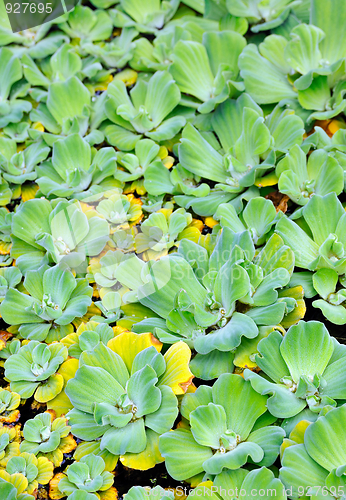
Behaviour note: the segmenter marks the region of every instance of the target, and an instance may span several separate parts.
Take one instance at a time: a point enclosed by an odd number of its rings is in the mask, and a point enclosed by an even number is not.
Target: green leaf
[[[146,365],[146,366],[132,375],[127,383],[127,392],[130,399],[134,403],[137,408],[136,415],[138,418],[156,411],[159,407],[161,403],[161,393],[159,388],[155,386],[158,380],[155,370],[150,366]]]
[[[289,370],[281,354],[280,347],[284,337],[277,331],[273,331],[268,336],[268,337],[261,340],[258,345],[258,355],[256,355],[256,362],[261,369],[263,371],[273,380],[278,384],[282,378],[289,376]]]
[[[305,448],[304,444],[299,444],[294,446],[290,446],[285,449],[282,460],[282,467],[280,470],[280,478],[286,488],[292,488],[292,494],[299,497],[303,487],[305,491],[312,486],[320,486],[321,488],[325,486],[325,481],[328,474],[326,470],[321,467],[310,457]]]
[[[227,431],[226,414],[224,409],[222,406],[209,403],[208,406],[200,406],[190,414],[191,431],[196,441],[201,445],[217,449],[220,447],[220,441],[223,434]]]
[[[112,428],[106,431],[101,440],[101,450],[106,449],[115,455],[123,455],[127,452],[132,453],[140,453],[145,449],[147,440],[145,430],[144,420],[141,418],[121,428]]]
[[[292,326],[284,337],[280,347],[281,354],[287,364],[293,379],[297,382],[302,375],[313,378],[316,373],[322,375],[332,355],[334,349],[333,342],[325,326],[321,323],[314,321],[307,322],[301,321],[296,325]]]
[[[214,403],[223,406],[226,412],[227,420],[227,428],[235,432],[244,440],[248,437],[256,421],[266,410],[266,398],[256,393],[249,383],[244,380],[241,376],[230,374],[222,374],[215,383],[212,390]]]
[[[49,86],[47,102],[47,106],[50,112],[58,123],[62,125],[66,119],[72,119],[77,116],[82,116],[84,106],[90,106],[90,94],[88,90],[77,77],[73,76],[64,82],[57,82],[53,83]]]
[[[305,445],[308,453],[319,465],[328,471],[346,464],[346,451],[343,445],[345,433],[345,427],[343,423],[346,416],[346,406],[344,405],[330,411],[326,415],[321,417],[307,428],[305,435]]]
[[[170,67],[170,71],[181,92],[192,95],[204,102],[209,100],[212,96],[214,80],[214,76],[210,67],[207,50],[203,44],[192,41],[179,41],[174,48],[172,56],[174,62]]]
[[[199,445],[195,440],[192,434],[189,430],[178,429],[171,432],[165,433],[160,438],[160,451],[165,460],[166,467],[169,474],[175,479],[179,481],[189,478],[204,471],[203,463],[213,455],[211,449],[207,447]]]
[[[282,443],[285,436],[285,431],[281,427],[275,426],[267,426],[256,430],[249,435],[248,440],[249,442],[253,442],[257,444],[262,448],[264,452],[264,456],[262,460],[257,464],[264,466],[269,466],[273,464],[279,455],[280,447]]]
[[[20,59],[15,56],[9,48],[2,47],[0,51],[0,66],[2,69],[0,77],[0,95],[3,102],[9,97],[12,85],[16,82],[22,78],[22,67],[20,61]]]
[[[318,257],[319,245],[312,240],[300,226],[286,217],[286,215],[279,220],[276,226],[276,231],[281,237],[287,245],[291,248],[295,255],[295,263],[297,267],[308,269],[310,264]],[[316,198],[317,195],[312,198]]]
[[[179,160],[183,167],[195,174],[217,182],[227,182],[228,175],[223,164],[223,158],[201,135],[191,124],[187,124],[185,128],[183,129],[181,142],[179,146]]]
[[[346,38],[344,29],[344,25],[346,18],[346,6],[342,0],[332,1],[334,0],[312,0],[311,5],[311,12],[310,16],[311,20],[311,24],[321,29],[326,35],[320,44],[320,49],[323,59],[327,61],[331,64],[346,56],[345,44]]]
[[[322,55],[319,49],[319,43],[325,36],[324,32],[317,27],[312,25],[301,24],[295,27],[294,27],[290,34],[292,40],[289,41],[285,50],[285,56],[287,61],[291,67],[301,74],[305,74],[314,69],[319,67]]]
[[[171,388],[166,386],[160,386],[159,389],[161,392],[161,402],[160,406],[156,411],[145,416],[145,425],[157,433],[162,434],[173,428],[174,422],[178,415],[177,399],[173,392]]]
[[[93,367],[83,365],[78,369],[74,378],[68,381],[65,391],[67,395],[74,407],[81,411],[92,413],[92,408],[94,402],[99,403],[108,402],[111,404],[115,405],[117,399],[124,391],[120,384],[105,370],[103,368]]]
[[[249,317],[243,314],[235,312],[226,326],[204,336],[197,337],[194,342],[195,348],[200,354],[207,354],[216,349],[220,351],[227,352],[231,351],[237,347],[240,344],[242,336],[249,338],[255,338],[258,334],[258,329],[254,321]]]
[[[218,452],[209,459],[204,462],[203,466],[207,473],[212,474],[220,474],[224,468],[233,469],[231,470],[237,469],[246,463],[250,457],[256,463],[260,462],[263,459],[264,453],[260,446],[255,443],[249,442],[242,442],[234,449],[225,453]]]
[[[279,418],[289,418],[295,416],[306,407],[306,401],[299,399],[290,391],[288,387],[280,384],[275,384],[270,382],[256,373],[255,373],[247,369],[244,372],[244,378],[251,382],[252,387],[260,394],[265,395],[271,395],[267,401],[267,407],[271,414]]]
[[[235,31],[226,31],[214,32],[210,31],[203,34],[203,44],[205,47],[209,58],[211,70],[213,75],[217,75],[220,65],[225,65],[228,71],[232,72],[232,78],[235,78],[238,73],[238,60],[239,56],[246,45],[246,41],[245,38]],[[225,47],[229,47],[233,47],[231,51],[225,50]]]
[[[296,93],[288,82],[286,75],[282,73],[280,69],[273,64],[267,59],[259,54],[257,47],[252,44],[248,44],[244,49],[239,58],[240,73],[244,81],[246,90],[255,101],[259,104],[265,104],[276,103],[283,99],[288,99],[296,97]]]
[[[318,245],[322,245],[331,233],[335,233],[339,220],[344,213],[344,209],[342,206],[335,193],[331,193],[324,196],[314,195],[304,209],[303,215],[311,230],[315,241]],[[329,217],[325,217],[326,213],[328,213]]]

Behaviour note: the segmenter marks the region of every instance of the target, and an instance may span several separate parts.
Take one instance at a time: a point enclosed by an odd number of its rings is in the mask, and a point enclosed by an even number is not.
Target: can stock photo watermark
[[[10,29],[14,34],[28,29],[35,28],[49,22],[53,21],[66,13],[70,12],[78,4],[78,0],[0,0],[0,27]]]

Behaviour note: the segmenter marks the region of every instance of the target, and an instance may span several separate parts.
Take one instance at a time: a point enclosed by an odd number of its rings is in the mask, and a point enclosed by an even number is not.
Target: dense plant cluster
[[[344,499],[346,495],[346,347],[333,337],[334,325],[346,325],[346,214],[345,210],[346,148],[346,2],[342,0],[92,0],[42,27],[14,34],[3,19],[0,29],[0,341],[0,498],[10,500],[116,500],[122,475],[139,471],[161,470],[153,485],[147,479],[125,491],[126,500],[203,497],[221,500],[237,498]],[[165,466],[165,483],[160,483]]]

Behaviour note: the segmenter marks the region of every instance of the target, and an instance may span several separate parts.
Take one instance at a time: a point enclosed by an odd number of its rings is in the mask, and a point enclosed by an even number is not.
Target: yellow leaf
[[[218,220],[217,222],[213,217],[206,217],[204,222],[207,227],[212,228],[216,225],[218,224]]]
[[[161,455],[159,449],[159,435],[152,430],[148,429],[146,432],[147,436],[147,444],[146,449],[142,452],[137,454],[127,453],[119,458],[121,462],[125,467],[127,467],[138,470],[147,470],[164,461],[164,459]]]
[[[298,444],[303,444],[304,442],[304,438],[305,432],[308,427],[311,423],[311,422],[304,420],[302,420],[294,427],[290,434],[289,438],[293,441]]]
[[[12,245],[12,243],[10,242],[1,241],[0,244],[0,255],[8,255],[10,252]]]
[[[118,498],[118,491],[113,487],[112,487],[106,491],[102,492],[99,492],[100,499],[103,500],[117,500]]]
[[[52,479],[49,484],[49,497],[53,500],[59,500],[65,496],[58,488],[59,481],[63,478],[67,476],[66,475],[62,473],[57,473]]]
[[[69,435],[61,439],[61,441],[59,447],[60,450],[63,454],[70,453],[77,447],[77,444],[75,440],[72,435],[73,434],[69,434]]]
[[[53,478],[54,470],[54,465],[45,457],[40,457],[37,459],[37,463],[36,465],[38,469],[38,474],[36,478],[39,483],[44,485],[49,483],[49,481]]]
[[[191,358],[191,351],[187,344],[181,341],[172,345],[167,351],[164,356],[166,363],[166,372],[160,377],[159,384],[162,385],[166,385],[172,388],[174,394],[178,395],[185,394],[194,377],[189,368],[189,362]]]
[[[33,183],[24,183],[21,187],[21,191],[22,201],[24,202],[32,199],[35,198],[36,192],[38,191],[39,187],[37,184]]]
[[[138,74],[137,72],[131,69],[126,69],[114,75],[114,80],[120,80],[124,82],[126,86],[134,85],[135,84],[137,80]]]
[[[305,301],[301,299],[302,300],[297,300],[297,305],[292,312],[285,316],[281,322],[281,324],[284,328],[288,328],[293,325],[295,324],[305,316],[306,310],[306,306]]]
[[[283,442],[280,447],[280,458],[282,461],[283,454],[286,449],[291,446],[296,445],[297,444],[293,441],[289,439],[285,438],[283,441]]]
[[[43,384],[39,386],[36,390],[34,397],[39,403],[44,403],[53,399],[62,391],[64,384],[64,379],[60,374],[56,373],[49,377],[47,381]]]
[[[59,374],[63,377],[64,383],[63,389],[61,393],[52,400],[48,402],[47,407],[48,410],[54,410],[57,417],[64,415],[73,407],[70,401],[64,391],[68,380],[74,377],[79,365],[79,360],[72,358],[66,361],[60,366],[59,370]]]
[[[260,178],[255,181],[255,186],[260,187],[264,187],[276,185],[278,182],[278,178],[275,173],[276,172],[272,172],[264,177]]]
[[[35,122],[31,125],[31,129],[32,128],[41,132],[44,132],[45,130],[43,125],[39,122]]]
[[[133,332],[125,331],[108,342],[107,346],[115,352],[121,356],[126,365],[129,372],[131,371],[132,364],[135,357],[138,353],[142,351],[148,347],[153,346],[160,352],[162,347],[162,343],[158,340],[149,332],[147,333],[137,334]]]

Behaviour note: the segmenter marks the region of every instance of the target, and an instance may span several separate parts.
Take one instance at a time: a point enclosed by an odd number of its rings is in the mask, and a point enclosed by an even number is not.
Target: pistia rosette
[[[147,318],[133,326],[135,332],[153,331],[162,342],[173,343],[182,339],[197,351],[197,355],[192,361],[191,365],[196,376],[205,379],[211,379],[232,370],[233,353],[242,342],[242,338],[253,339],[259,335],[259,327],[275,325],[281,323],[288,326],[299,320],[304,314],[305,310],[301,292],[293,289],[279,290],[289,283],[294,264],[293,252],[274,234],[257,255],[249,230],[236,233],[226,226],[209,249],[186,239],[181,240],[177,253],[161,259],[152,266],[149,274],[144,263],[137,258],[133,258],[120,264],[115,273],[122,284],[134,289],[139,302],[161,317]],[[133,293],[122,296],[124,300],[135,295]]]
[[[5,138],[0,138],[0,146],[1,150],[0,157],[0,171],[2,176],[7,182],[20,185],[27,181],[32,181],[36,179],[37,175],[35,167],[44,160],[46,159],[51,149],[42,141],[37,142],[30,145],[23,151],[17,152],[17,145],[14,140]]]
[[[223,500],[241,494],[244,499],[248,500],[252,498],[256,500],[263,498],[263,492],[268,492],[280,500],[287,500],[287,495],[283,483],[277,478],[276,478],[271,470],[263,467],[249,471],[242,468],[237,470],[225,471],[215,477],[214,481],[206,481],[200,484],[192,491],[188,497],[189,500],[197,497],[206,498],[210,498],[213,500]]]
[[[124,332],[108,342],[107,347],[100,342],[93,350],[83,352],[80,357],[78,370],[73,378],[67,382],[66,393],[74,408],[67,414],[74,435],[86,441],[98,440],[99,450],[120,457],[124,465],[144,470],[163,460],[157,449],[159,435],[171,429],[178,414],[177,395],[184,394],[192,379],[192,375],[188,368],[188,363],[191,354],[187,345],[183,343],[176,344],[167,351],[164,356],[159,353],[162,346],[151,334],[136,335],[130,332]]]
[[[123,182],[132,182],[131,186],[131,190],[135,188],[138,193],[141,190],[140,194],[144,194],[147,187],[146,181],[143,189],[142,177],[144,176],[144,181],[147,177],[147,173],[155,169],[155,171],[159,171],[161,176],[164,176],[167,170],[174,162],[174,158],[168,154],[168,149],[164,146],[160,146],[150,139],[142,139],[135,143],[134,151],[127,153],[119,152],[117,158],[119,166],[123,167],[116,172],[116,179],[117,179]]]
[[[52,342],[60,339],[73,330],[71,323],[77,318],[81,318],[86,312],[91,303],[92,289],[85,278],[75,278],[70,270],[61,264],[53,267],[46,265],[41,266],[37,271],[28,271],[24,280],[24,293],[14,288],[9,288],[0,307],[0,312],[4,320],[10,325],[15,326],[21,337],[41,341]],[[44,349],[43,345],[40,349]]]
[[[312,152],[307,161],[305,152],[296,144],[290,151],[278,164],[276,168],[276,173],[279,179],[278,184],[280,192],[288,195],[293,201],[299,205],[306,205],[311,197],[316,194],[323,196],[335,191],[338,196],[342,191],[344,186],[344,169],[334,157],[322,148]]]
[[[5,363],[5,377],[11,382],[11,390],[18,392],[22,398],[26,399],[34,395],[35,399],[39,402],[46,402],[52,399],[61,392],[63,385],[63,377],[57,372],[61,364],[66,360],[68,355],[67,348],[61,344],[55,343],[48,345],[34,340],[22,346],[17,353],[9,357]]]
[[[263,111],[249,95],[245,93],[236,99],[229,99],[219,106],[211,118],[212,131],[215,135],[210,133],[208,140],[203,132],[198,130],[189,122],[184,129],[178,150],[180,164],[190,172],[215,182],[215,187],[224,192],[231,194],[239,193],[251,186],[269,170],[275,167],[276,156],[289,151],[294,145],[302,143],[304,130],[301,118],[293,113],[278,106],[265,119]]]
[[[155,141],[159,142],[173,138],[186,123],[185,116],[173,113],[180,101],[180,91],[172,76],[165,70],[154,74],[147,83],[144,79],[138,81],[128,95],[125,84],[120,80],[115,80],[108,86],[105,107],[107,118],[115,124],[106,127],[105,132],[108,142],[116,147],[125,151],[131,151],[143,135]]]
[[[18,456],[12,458],[8,462],[5,470],[0,470],[0,478],[15,484],[19,477],[24,483],[26,478],[27,485],[25,489],[27,493],[31,494],[38,488],[38,484],[47,484],[53,476],[53,471],[54,467],[53,463],[44,457],[37,458],[34,454],[28,453],[22,453]]]
[[[293,216],[297,222],[285,216],[281,218],[276,227],[276,231],[290,247],[295,254],[296,266],[311,271],[317,271],[314,275],[305,273],[297,273],[295,281],[303,279],[311,297],[319,294],[321,298],[314,301],[313,306],[321,309],[329,321],[338,324],[344,324],[346,320],[344,309],[346,258],[346,243],[344,227],[346,220],[345,209],[334,192],[324,196],[314,195],[304,207]],[[325,218],[322,225],[320,216]],[[324,217],[326,213],[330,214],[329,218]]]
[[[79,358],[82,352],[92,350],[101,342],[105,345],[118,334],[116,326],[112,328],[106,323],[99,323],[95,321],[90,321],[87,323],[83,323],[78,327],[76,331],[68,335],[61,340],[61,343],[67,347],[69,355],[74,358]]]
[[[29,134],[32,139],[37,140],[42,137],[48,145],[53,146],[54,142],[60,139],[76,133],[85,138],[91,145],[103,142],[104,135],[101,131],[97,129],[98,122],[91,123],[91,114],[96,112],[97,103],[91,100],[91,94],[87,88],[76,75],[68,77],[65,81],[55,81],[49,85],[48,92],[44,92],[46,103],[40,102],[36,108],[30,113],[30,119],[37,125],[29,129]],[[62,40],[68,41],[68,37],[62,36]],[[41,94],[36,97],[40,100]],[[71,70],[70,66],[67,71]],[[69,65],[72,61],[68,61]]]
[[[137,254],[142,254],[144,261],[156,260],[167,254],[170,249],[177,245],[177,240],[185,238],[198,239],[200,234],[197,228],[193,228],[192,232],[189,231],[192,220],[192,215],[187,212],[182,208],[176,210],[162,209],[154,213],[150,214],[148,218],[141,224],[141,231],[136,234],[135,239],[135,249]]]
[[[0,467],[4,468],[10,459],[12,457],[20,455],[20,442],[21,438],[20,427],[19,425],[11,426],[0,424]]]
[[[187,394],[182,401],[181,412],[183,417],[189,421],[189,427],[174,430],[161,436],[160,441],[160,450],[165,459],[166,466],[169,473],[175,480],[182,480],[190,478],[202,472],[213,475],[219,475],[224,469],[237,470],[249,461],[266,466],[272,465],[276,459],[285,433],[282,428],[269,425],[276,420],[267,413],[266,403],[267,398],[256,393],[252,388],[250,383],[245,381],[240,375],[222,374],[212,387],[206,386],[200,386],[194,394]]]
[[[272,34],[266,37],[258,47],[252,43],[245,48],[239,58],[240,74],[244,81],[245,89],[258,104],[276,103],[281,101],[295,105],[299,105],[293,101],[298,100],[300,106],[309,111],[305,114],[309,122],[315,119],[329,119],[337,115],[345,109],[346,103],[340,90],[340,85],[336,85],[339,79],[337,74],[344,63],[345,56],[343,26],[346,15],[345,7],[342,1],[332,2],[327,3],[320,0],[312,0],[309,25],[309,18],[303,23],[295,24],[287,37],[282,34]],[[329,23],[329,17],[335,17],[336,23]]]
[[[345,440],[345,431],[344,422],[346,415],[346,406],[344,405],[338,408],[330,409],[315,422],[311,423],[302,421],[296,427],[290,435],[290,439],[285,443],[282,460],[282,466],[280,470],[280,477],[286,488],[292,491],[292,498],[299,498],[303,496],[316,499],[329,498],[344,498],[346,485],[346,458],[343,444]]]
[[[20,395],[15,392],[8,390],[4,389],[0,389],[0,422],[3,423],[9,424],[17,422],[20,416],[20,412],[18,408],[20,404],[21,400]]]
[[[39,457],[45,457],[53,463],[55,467],[59,467],[63,461],[64,453],[71,453],[76,447],[76,443],[70,433],[71,428],[67,423],[67,419],[62,417],[54,418],[53,413],[45,412],[37,415],[32,419],[28,419],[23,428],[23,440],[20,445],[20,449],[21,453],[28,453],[33,454]]]
[[[234,31],[211,31],[203,34],[202,43],[189,40],[181,40],[175,45],[171,58],[173,62],[169,69],[182,92],[194,96],[197,101],[195,105],[200,113],[210,113],[218,104],[223,102],[229,97],[244,89],[243,83],[239,79],[238,57],[246,45],[245,37]],[[226,49],[232,45],[232,52]]]
[[[84,263],[87,256],[98,255],[104,247],[109,237],[109,227],[107,221],[99,217],[97,213],[91,210],[84,213],[78,201],[57,200],[50,202],[45,199],[34,199],[22,204],[13,218],[12,231],[13,235],[12,239],[13,243],[11,254],[16,260],[18,267],[25,273],[29,270],[38,268],[44,264],[51,263],[64,263],[70,267],[75,268]]]
[[[98,151],[91,147],[89,143],[78,134],[74,133],[65,138],[58,139],[53,145],[53,152],[51,160],[44,162],[36,168],[38,178],[37,183],[40,189],[40,193],[49,198],[59,197],[83,199],[95,195],[101,196],[106,188],[108,190],[113,181],[115,188],[117,184],[114,178],[117,170],[116,163],[116,154],[113,148],[108,147]],[[107,188],[102,187],[105,181],[107,184]]]
[[[125,229],[140,222],[142,216],[141,203],[140,199],[135,198],[132,194],[127,195],[123,195],[120,189],[115,189],[104,193],[104,198],[97,206],[97,212],[106,219],[110,226],[111,233],[118,229],[124,228]]]
[[[0,478],[0,494],[7,500],[32,500],[33,496],[29,494],[25,493],[26,486],[27,482],[21,477],[19,481],[15,481],[15,485],[8,481],[4,479]]]
[[[139,31],[145,33],[154,33],[163,27],[165,22],[167,22],[175,13],[179,5],[179,0],[173,0],[164,1],[160,0],[150,0],[144,4],[139,0],[120,0],[113,13],[113,21],[115,26],[120,28],[129,27],[134,27]]]
[[[299,415],[306,407],[312,412],[319,413],[324,406],[336,406],[338,401],[346,399],[346,385],[342,375],[346,361],[346,349],[330,336],[325,326],[321,323],[314,321],[307,322],[302,321],[291,327],[283,338],[279,332],[272,332],[257,345],[259,353],[255,358],[257,364],[263,373],[258,374],[249,370],[244,370],[244,378],[250,381],[253,388],[261,394],[270,396],[267,402],[269,412],[276,417],[285,419],[293,417],[299,420]],[[303,419],[307,412],[303,412]]]
[[[67,495],[69,499],[73,493],[82,492],[93,493],[95,498],[104,498],[110,500],[117,500],[117,490],[113,487],[114,477],[112,473],[105,470],[105,463],[101,457],[91,454],[84,457],[82,457],[80,461],[76,461],[68,467],[65,474],[59,474],[60,479],[57,486],[58,492],[54,494],[54,498],[61,498]],[[53,491],[51,490],[51,496]]]

